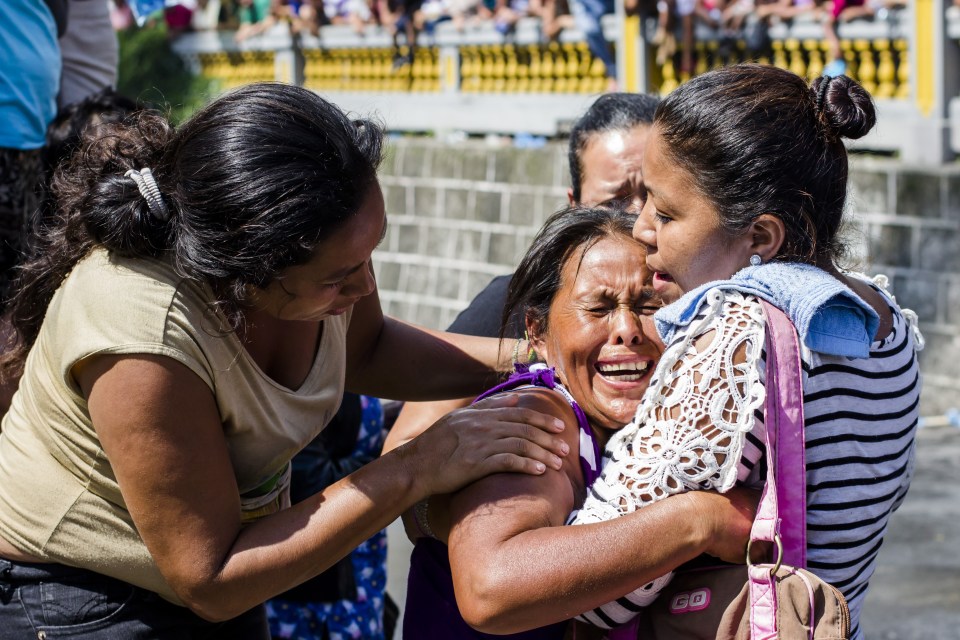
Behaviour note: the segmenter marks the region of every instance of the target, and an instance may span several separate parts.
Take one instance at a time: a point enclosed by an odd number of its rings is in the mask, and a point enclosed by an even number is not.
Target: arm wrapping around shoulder
[[[764,391],[759,375],[764,332],[762,306],[756,298],[716,289],[708,293],[708,302],[691,324],[677,332],[661,360],[634,421],[611,439],[606,452],[611,459],[589,492],[583,509],[575,515],[574,525],[613,519],[668,496],[690,490],[703,489],[726,491],[736,483],[746,433],[754,429],[754,412],[764,401]],[[672,571],[614,601],[578,616],[579,620],[604,628],[627,623],[636,616],[638,610],[651,604],[672,578]]]
[[[737,480],[746,434],[755,428],[754,412],[762,406],[765,397],[760,372],[764,333],[763,307],[755,297],[718,289],[708,293],[708,302],[693,321],[676,335],[665,351],[634,421],[611,439],[606,452],[609,460],[577,518],[576,523],[600,521],[628,513],[649,503],[685,491],[698,489],[729,490]]]

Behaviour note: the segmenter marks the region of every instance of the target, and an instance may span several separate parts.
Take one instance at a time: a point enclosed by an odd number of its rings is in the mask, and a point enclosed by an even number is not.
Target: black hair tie
[[[822,114],[827,91],[830,84],[834,77],[835,76],[822,76],[822,81],[817,93],[816,104],[816,110],[818,114]]]

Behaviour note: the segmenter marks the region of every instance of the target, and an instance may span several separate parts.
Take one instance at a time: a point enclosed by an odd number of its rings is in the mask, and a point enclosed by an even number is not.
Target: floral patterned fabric
[[[363,543],[349,556],[354,569],[357,596],[355,600],[339,600],[331,602],[302,603],[275,599],[266,603],[271,636],[275,639],[292,640],[385,640],[383,618],[386,580],[386,533],[382,530]],[[354,455],[358,457],[375,457],[379,455],[386,433],[383,428],[383,411],[379,399],[361,396],[361,423]]]

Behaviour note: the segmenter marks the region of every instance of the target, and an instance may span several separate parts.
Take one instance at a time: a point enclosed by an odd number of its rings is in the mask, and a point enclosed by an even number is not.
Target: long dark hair
[[[157,112],[139,112],[120,123],[102,127],[54,175],[52,188],[57,199],[56,220],[40,235],[38,252],[21,268],[11,309],[18,344],[2,360],[3,374],[16,375],[36,337],[51,297],[75,265],[94,247],[101,246],[120,256],[168,259],[179,275],[209,286],[230,328],[237,328],[243,317],[240,310],[249,287],[266,287],[285,267],[306,262],[317,245],[359,209],[361,201],[375,183],[382,152],[383,128],[367,120],[351,120],[338,108],[309,90],[277,82],[246,85],[213,101],[176,130]],[[124,176],[127,170],[151,168],[171,216],[166,221],[152,214],[133,180]]]
[[[812,87],[792,72],[765,65],[741,64],[715,70],[693,78],[668,95],[658,107],[654,124],[669,157],[694,177],[699,191],[717,207],[723,226],[732,233],[741,231],[763,212],[778,216],[785,224],[788,236],[776,259],[801,261],[816,264],[834,260],[844,249],[837,238],[846,197],[848,166],[847,153],[842,138],[861,138],[876,124],[875,108],[868,92],[847,76],[817,78]]]
[[[543,334],[548,328],[549,309],[561,285],[561,274],[563,266],[574,252],[581,248],[585,251],[602,239],[613,236],[632,238],[632,230],[637,215],[618,207],[587,207],[575,205],[556,212],[545,222],[522,259],[510,283],[502,317],[501,340],[511,318],[523,318],[531,320],[538,334]]]
[[[574,202],[580,202],[584,168],[581,157],[588,143],[595,135],[613,131],[629,131],[637,126],[652,125],[659,98],[647,94],[625,93],[611,93],[600,96],[576,122],[570,132],[568,155],[570,177]]]

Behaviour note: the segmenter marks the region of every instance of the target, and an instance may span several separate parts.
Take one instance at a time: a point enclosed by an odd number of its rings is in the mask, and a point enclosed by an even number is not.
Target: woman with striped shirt
[[[739,65],[701,76],[671,94],[658,111],[643,163],[649,197],[633,233],[647,248],[647,265],[654,273],[654,286],[669,305],[658,317],[658,330],[669,345],[634,421],[607,444],[610,461],[574,522],[589,523],[616,517],[665,496],[692,489],[728,490],[735,483],[761,485],[765,369],[763,298],[786,311],[801,336],[806,444],[808,568],[841,590],[850,605],[852,638],[860,637],[859,615],[890,515],[905,496],[911,476],[920,387],[916,351],[923,347],[913,312],[902,310],[885,290],[886,278],[869,279],[836,266],[842,247],[837,236],[846,195],[847,159],[842,139],[864,136],[876,122],[871,98],[847,76],[819,78],[812,88],[789,71],[755,65]],[[583,617],[603,626],[632,617],[632,605],[649,603],[657,589],[648,587]]]

